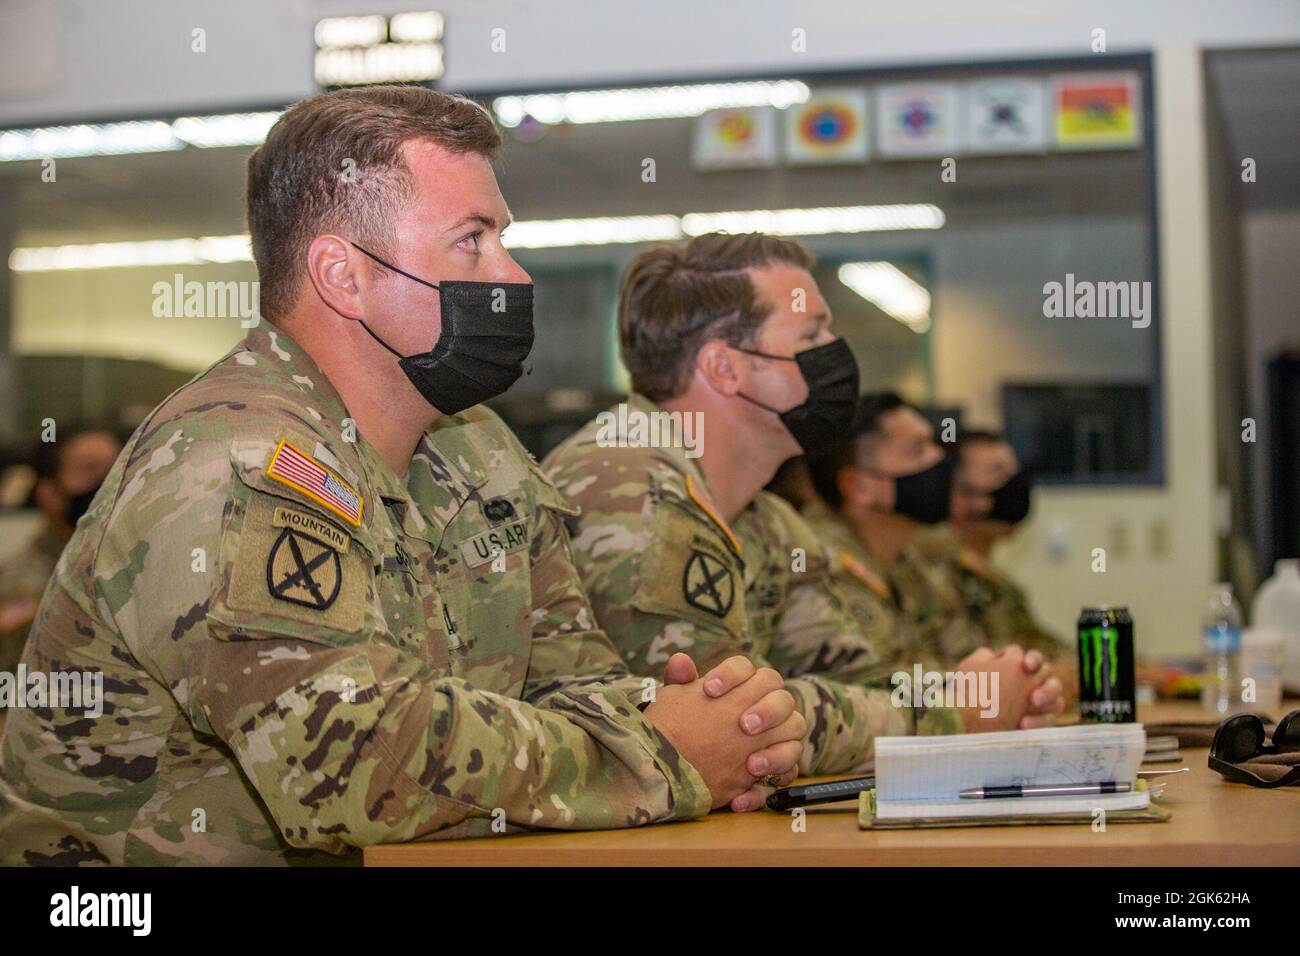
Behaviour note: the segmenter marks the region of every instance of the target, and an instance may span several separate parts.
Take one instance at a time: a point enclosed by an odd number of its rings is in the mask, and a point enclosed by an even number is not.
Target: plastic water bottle
[[[1252,624],[1257,627],[1274,629],[1282,635],[1282,683],[1289,689],[1300,690],[1300,559],[1284,559],[1276,562],[1273,575],[1259,588],[1252,605]]]
[[[1242,615],[1234,598],[1232,584],[1220,583],[1213,588],[1203,618],[1203,645],[1202,704],[1205,709],[1222,714],[1237,708],[1241,704],[1240,668]]]
[[[1283,646],[1283,635],[1277,628],[1256,626],[1244,629],[1242,633],[1241,672],[1243,709],[1265,714],[1277,718],[1283,698],[1283,687],[1281,673]]]

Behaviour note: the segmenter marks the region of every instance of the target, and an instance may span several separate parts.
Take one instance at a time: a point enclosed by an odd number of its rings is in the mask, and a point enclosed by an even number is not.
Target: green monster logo
[[[1080,632],[1081,675],[1084,681],[1085,689],[1093,695],[1101,695],[1104,688],[1114,687],[1118,680],[1118,631],[1111,627],[1091,627]],[[1105,671],[1108,681],[1103,685],[1103,658],[1106,662]]]

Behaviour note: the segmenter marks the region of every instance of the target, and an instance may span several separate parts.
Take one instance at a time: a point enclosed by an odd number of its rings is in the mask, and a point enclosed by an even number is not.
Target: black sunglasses
[[[1300,709],[1288,714],[1280,720],[1274,730],[1271,744],[1266,744],[1264,725],[1260,717],[1253,714],[1238,714],[1227,719],[1217,728],[1209,753],[1209,767],[1229,780],[1263,788],[1270,788],[1300,784],[1300,761],[1275,763],[1263,762],[1251,768],[1245,764],[1258,758],[1300,753]],[[1272,772],[1262,775],[1257,771],[1265,768]]]

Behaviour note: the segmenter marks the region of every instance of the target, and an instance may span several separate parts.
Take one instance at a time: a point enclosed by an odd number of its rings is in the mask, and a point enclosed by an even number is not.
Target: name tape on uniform
[[[528,545],[528,527],[526,521],[517,521],[485,531],[466,540],[460,544],[461,551],[467,566],[471,568],[477,567],[502,554],[511,553]]]

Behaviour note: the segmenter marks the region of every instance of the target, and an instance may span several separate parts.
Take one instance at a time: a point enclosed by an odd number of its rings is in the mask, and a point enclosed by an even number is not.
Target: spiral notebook
[[[1109,782],[1134,783],[1145,752],[1145,733],[1141,723],[1115,725],[1093,724],[1032,730],[949,736],[877,738],[875,760],[876,789],[863,795],[864,825],[906,825],[907,821],[933,821],[927,825],[940,825],[944,820],[976,822],[984,818],[1021,822],[1092,819],[1098,809],[1130,819],[1162,819],[1160,813],[1140,813],[1152,808],[1148,789],[1140,783],[1132,792],[1044,798],[962,799],[961,790],[997,786],[1036,786]]]

